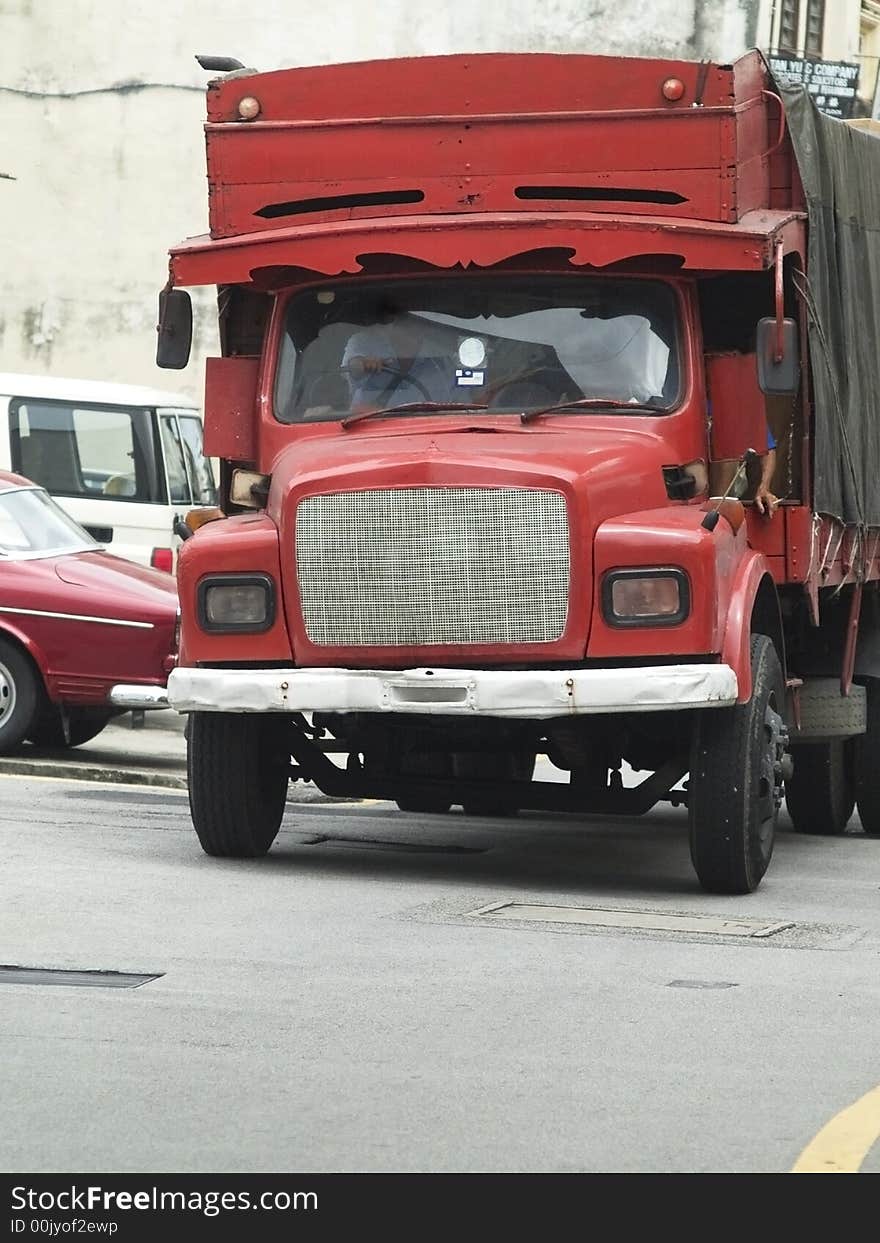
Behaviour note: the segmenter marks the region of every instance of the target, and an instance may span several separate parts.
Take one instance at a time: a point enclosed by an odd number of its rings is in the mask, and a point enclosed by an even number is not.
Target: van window
[[[136,502],[164,501],[164,484],[160,482],[150,411],[142,408],[106,407],[30,399],[12,402],[10,411],[11,467],[55,496],[87,498],[108,497]]]
[[[191,498],[189,481],[187,475],[182,446],[176,418],[172,416],[162,416],[160,420],[168,482],[169,499],[171,503],[191,504]]]
[[[162,436],[168,475],[169,496],[172,503],[211,505],[216,503],[216,488],[210,463],[203,453],[202,424],[199,416],[170,413],[161,415]]]
[[[217,492],[210,461],[203,454],[203,433],[202,422],[198,417],[188,416],[179,416],[179,425],[187,467],[190,477],[194,503],[212,505],[217,503]]]

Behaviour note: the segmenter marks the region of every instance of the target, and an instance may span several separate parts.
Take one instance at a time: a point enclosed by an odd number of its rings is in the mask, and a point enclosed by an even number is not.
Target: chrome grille
[[[517,644],[550,642],[561,637],[566,621],[570,573],[568,527],[564,496],[556,491],[532,488],[407,488],[333,493],[306,498],[297,508],[296,555],[300,596],[307,634],[313,643],[325,645]]]

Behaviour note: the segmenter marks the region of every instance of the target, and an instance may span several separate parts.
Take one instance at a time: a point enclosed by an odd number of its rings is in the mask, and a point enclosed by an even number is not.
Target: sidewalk
[[[185,716],[166,709],[145,712],[140,726],[136,714],[127,713],[115,719],[91,742],[65,750],[38,748],[26,743],[13,754],[0,757],[0,774],[52,777],[73,780],[133,784],[187,790],[186,763]],[[291,782],[287,801],[302,802],[358,802],[351,799],[323,795],[312,783]],[[538,760],[536,775],[541,781],[564,781],[568,778],[541,756]]]
[[[93,741],[67,750],[47,749],[24,744],[14,754],[0,757],[0,773],[156,786],[186,790],[186,744],[184,736],[185,717],[167,709],[143,713],[143,725],[136,727],[138,717],[131,713],[115,718]]]
[[[65,750],[39,748],[25,743],[15,753],[0,757],[0,774],[48,777],[70,780],[142,785],[187,791],[185,725],[187,717],[168,709],[143,712],[143,724],[138,725],[138,714],[128,713],[116,718],[91,742]],[[351,803],[359,800],[324,795],[313,783],[291,782],[288,791],[288,802]]]

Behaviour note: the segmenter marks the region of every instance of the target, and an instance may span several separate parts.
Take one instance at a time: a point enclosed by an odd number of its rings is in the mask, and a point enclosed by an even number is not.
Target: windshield
[[[42,489],[11,489],[0,493],[0,557],[30,557],[99,548],[98,544],[75,522]]]
[[[487,408],[495,412],[518,413],[585,399],[608,399],[610,408],[623,402],[636,413],[669,411],[679,397],[680,377],[676,339],[676,303],[672,289],[658,281],[575,276],[470,278],[466,276],[328,285],[292,296],[287,308],[275,385],[275,416],[288,423],[341,419],[362,412],[423,403]]]

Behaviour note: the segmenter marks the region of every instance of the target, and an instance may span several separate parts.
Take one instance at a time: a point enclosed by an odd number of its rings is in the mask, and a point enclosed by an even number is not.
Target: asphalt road
[[[784,1172],[804,1154],[821,1168],[879,1172],[880,842],[853,830],[844,838],[809,838],[782,831],[770,871],[756,895],[713,899],[697,887],[688,858],[684,813],[667,809],[636,822],[527,815],[505,822],[405,815],[387,804],[290,803],[281,836],[265,861],[212,862],[197,848],[183,791],[5,773],[0,786],[0,835],[5,866],[1,961],[23,967],[156,973],[136,989],[0,983],[1,1168],[7,1171],[665,1171]],[[770,934],[746,937],[705,923],[718,916]],[[624,924],[613,927],[552,921],[574,915]]]

